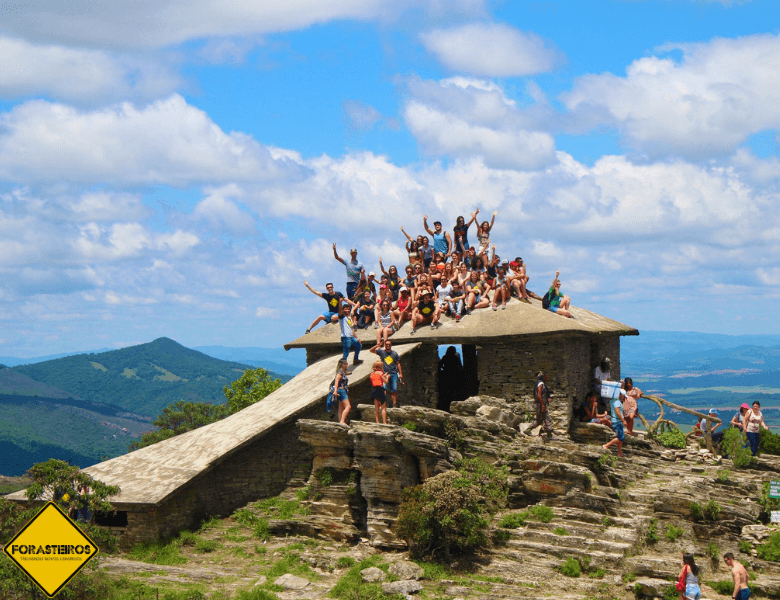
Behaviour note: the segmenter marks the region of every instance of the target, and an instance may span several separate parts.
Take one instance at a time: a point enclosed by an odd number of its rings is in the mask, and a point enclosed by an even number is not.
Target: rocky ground
[[[152,598],[154,590],[196,589],[213,598],[232,598],[241,590],[263,589],[285,600],[326,597],[379,598],[383,592],[423,598],[549,598],[602,600],[663,597],[679,572],[681,552],[694,552],[705,583],[731,579],[720,557],[729,550],[749,568],[756,597],[780,597],[780,565],[758,559],[755,548],[771,531],[758,520],[767,516],[760,502],[763,483],[780,477],[780,458],[761,458],[748,469],[735,469],[729,460],[713,456],[696,445],[673,453],[641,437],[631,440],[620,459],[600,447],[610,437],[606,428],[591,425],[551,439],[523,435],[526,426],[512,406],[493,398],[474,398],[453,405],[452,413],[412,407],[388,411],[394,426],[373,424],[373,407],[356,407],[356,418],[349,430],[331,422],[301,421],[301,437],[314,448],[314,467],[310,480],[294,482],[280,499],[254,503],[226,519],[209,521],[201,531],[144,552],[101,559],[100,568],[119,578],[141,598]],[[509,470],[509,506],[494,517],[495,545],[479,554],[444,566],[424,562],[415,568],[393,530],[402,488],[449,468],[462,456],[476,456]],[[525,515],[524,524],[511,528],[499,527],[506,515]],[[702,586],[704,598],[728,598],[706,583]],[[579,577],[564,575],[566,563],[579,565]],[[525,511],[543,505],[552,510],[529,514]]]

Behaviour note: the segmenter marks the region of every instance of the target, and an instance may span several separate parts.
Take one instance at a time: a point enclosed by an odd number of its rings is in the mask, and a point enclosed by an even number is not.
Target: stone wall
[[[182,530],[195,527],[208,516],[225,516],[253,501],[282,493],[292,479],[308,479],[311,470],[312,454],[310,447],[299,439],[296,423],[297,418],[330,420],[323,403],[274,428],[265,435],[227,457],[209,470],[201,474],[157,506],[117,505],[117,509],[128,511],[128,525],[121,538],[121,546],[129,547],[141,541],[174,535]]]
[[[522,403],[526,411],[534,412],[534,392],[537,371],[545,370],[549,376],[548,384],[552,398],[550,410],[555,428],[568,429],[573,407],[583,400],[586,394],[591,388],[593,371],[604,356],[610,356],[613,365],[612,372],[613,380],[620,377],[620,339],[618,335],[597,337],[564,335],[550,335],[536,338],[526,338],[521,341],[501,342],[479,346],[477,350],[477,368],[480,394],[504,398],[510,401]]]

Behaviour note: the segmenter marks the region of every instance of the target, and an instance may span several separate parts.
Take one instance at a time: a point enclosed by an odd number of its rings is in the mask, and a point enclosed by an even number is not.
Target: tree
[[[225,386],[223,390],[228,402],[229,414],[233,414],[261,400],[281,386],[280,379],[271,379],[266,370],[259,367],[255,369],[247,369],[241,377],[229,386]]]
[[[237,412],[263,399],[282,385],[279,379],[271,379],[264,368],[246,369],[241,377],[223,389],[227,404],[217,405],[203,402],[195,403],[181,400],[164,408],[162,412],[152,423],[159,429],[143,434],[141,440],[132,443],[129,449],[132,451],[198,428],[220,420]]]
[[[108,513],[114,511],[108,497],[119,495],[120,487],[107,485],[64,461],[54,459],[50,459],[46,462],[34,464],[27,472],[34,482],[25,491],[27,498],[31,501],[43,499],[53,501],[67,513],[85,509],[89,511],[89,522],[93,521],[95,512]]]

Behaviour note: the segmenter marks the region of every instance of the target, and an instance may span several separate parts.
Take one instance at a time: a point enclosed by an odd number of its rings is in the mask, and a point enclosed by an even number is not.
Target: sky
[[[501,257],[523,256],[530,276],[529,288],[542,295],[558,270],[572,303],[640,329],[743,334],[780,333],[780,157],[780,7],[769,1],[620,0],[591,3],[466,0],[315,0],[203,2],[103,2],[45,0],[0,5],[0,355],[26,357],[131,345],[167,336],[189,347],[205,345],[278,347],[299,336],[326,305],[303,286],[304,279],[320,291],[329,280],[345,291],[345,270],[333,257],[332,243],[346,259],[352,246],[368,270],[405,265],[402,227],[417,236],[425,214],[451,232],[457,216],[498,212],[491,238]]]

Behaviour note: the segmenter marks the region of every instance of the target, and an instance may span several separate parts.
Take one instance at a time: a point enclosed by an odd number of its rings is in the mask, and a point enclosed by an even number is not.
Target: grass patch
[[[552,508],[548,507],[543,504],[533,506],[529,507],[529,510],[532,515],[538,519],[543,523],[549,523],[553,518],[554,514]]]
[[[553,533],[556,535],[561,536],[567,536],[568,532],[565,527],[560,526],[553,529]]]
[[[181,555],[179,543],[177,539],[169,539],[167,540],[158,540],[151,542],[144,542],[133,547],[129,554],[132,559],[152,564],[165,565],[179,565],[187,563],[188,559]]]
[[[753,547],[752,543],[746,540],[739,540],[738,545],[740,552],[747,554],[751,554]]]
[[[659,541],[658,528],[658,522],[656,518],[651,518],[645,537],[645,542],[650,545],[657,543]]]
[[[201,524],[199,530],[203,532],[213,529],[221,525],[221,521],[218,517],[211,516],[204,520]]]
[[[780,562],[780,532],[775,532],[770,535],[765,543],[757,545],[756,547],[759,558],[769,561]]]
[[[250,591],[240,591],[237,595],[235,600],[279,600],[278,596],[272,592],[265,589],[257,589]]]
[[[529,511],[522,511],[517,513],[510,513],[503,516],[499,522],[500,527],[507,529],[514,529],[526,526],[526,521],[529,515]]]
[[[311,486],[310,485],[296,490],[296,498],[300,501],[305,501],[310,498],[311,490]]]
[[[271,537],[271,535],[268,520],[263,518],[258,520],[255,524],[253,532],[255,537],[259,538],[263,541],[268,541]]]
[[[670,523],[666,526],[665,535],[666,539],[670,542],[673,542],[682,537],[683,533],[683,529],[680,527]]]
[[[374,555],[360,562],[354,566],[340,578],[338,582],[329,592],[328,597],[343,600],[394,600],[404,598],[400,595],[393,595],[385,594],[381,589],[381,584],[377,583],[365,583],[362,579],[361,571],[370,567],[386,568],[386,563],[382,564],[382,559],[379,555]]]
[[[321,578],[317,573],[312,570],[308,564],[301,560],[300,556],[291,553],[272,565],[265,574],[269,582],[284,574],[289,573],[313,581],[317,581]]]
[[[354,566],[356,562],[352,557],[340,557],[336,562],[335,567],[341,569],[346,568],[350,568]]]
[[[218,549],[219,545],[215,540],[207,540],[201,538],[196,541],[194,548],[195,552],[202,553],[210,553]]]
[[[333,472],[329,469],[326,468],[321,470],[319,474],[319,478],[320,484],[324,487],[330,487],[333,483]]]
[[[451,576],[452,574],[449,568],[444,565],[438,563],[423,561],[415,561],[417,565],[423,569],[423,578],[432,582],[436,582]]]
[[[256,515],[251,511],[245,508],[243,508],[238,510],[233,513],[232,518],[240,525],[246,527],[254,527],[258,519],[257,515]]]
[[[575,578],[580,577],[582,569],[580,563],[576,558],[572,557],[568,557],[567,560],[558,567],[559,572],[565,576]]]

